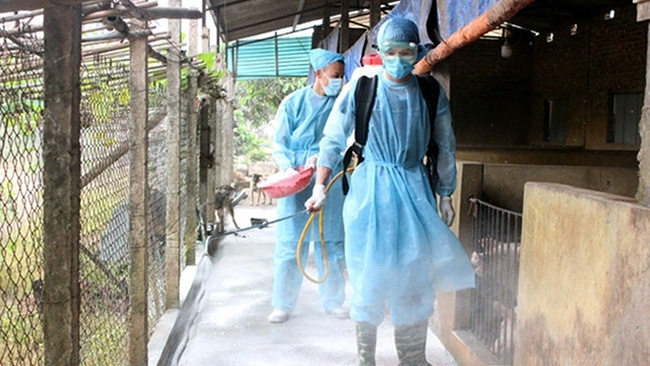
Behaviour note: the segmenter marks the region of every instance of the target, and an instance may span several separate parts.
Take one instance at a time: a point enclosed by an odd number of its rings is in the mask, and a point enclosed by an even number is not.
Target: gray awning
[[[340,2],[324,0],[207,0],[207,9],[212,12],[217,21],[222,37],[228,41],[232,41],[302,24],[316,20],[322,20],[327,8],[330,16],[340,15]],[[350,0],[350,10],[368,9],[370,0]],[[387,5],[395,0],[381,0],[382,4]]]

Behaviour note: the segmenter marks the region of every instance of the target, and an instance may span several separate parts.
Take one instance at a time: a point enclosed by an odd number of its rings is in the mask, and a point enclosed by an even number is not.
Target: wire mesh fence
[[[79,356],[81,365],[127,365],[129,358],[129,199],[130,188],[129,136],[130,114],[129,63],[123,58],[97,54],[83,59],[80,71],[81,100],[80,105],[81,192],[80,203],[80,269]],[[41,32],[21,34],[11,43],[0,32],[0,40],[5,41],[0,50],[0,315],[0,365],[40,365],[44,363],[44,351],[42,303],[44,274],[43,243],[43,113],[44,109],[43,66],[43,41]],[[167,198],[167,127],[165,118],[167,107],[167,89],[165,79],[153,78],[149,84],[148,215],[148,333],[151,334],[165,310],[166,268],[165,246]],[[185,253],[183,240],[185,227],[187,158],[195,155],[182,146],[181,181],[181,254]],[[184,141],[190,132],[184,123],[187,106],[183,105],[181,137]],[[185,258],[179,258],[180,263],[185,263]]]
[[[90,365],[122,364],[128,357],[127,337],[129,254],[128,242],[129,220],[129,160],[128,155],[129,133],[129,65],[98,56],[83,61],[81,73],[81,163],[82,167],[80,269],[81,292],[80,329],[80,358],[83,364]]]
[[[149,228],[148,275],[149,290],[148,299],[149,323],[156,324],[165,311],[165,294],[166,280],[165,267],[166,259],[165,254],[166,212],[167,158],[167,124],[163,122],[154,124],[160,117],[150,120],[152,127],[149,133],[149,173],[148,177],[150,193],[149,199],[150,205],[148,223]],[[151,111],[156,111],[155,116],[161,116],[167,108],[165,96],[167,92],[166,84],[160,80],[149,83],[149,107]],[[153,332],[153,327],[149,327],[149,333]]]
[[[43,250],[42,227],[43,214],[42,183],[43,168],[41,158],[43,95],[42,66],[42,41],[30,34],[20,37],[21,47],[4,43],[0,52],[0,263],[0,314],[1,318],[0,339],[0,365],[39,365],[43,363],[42,342],[41,304],[43,289]]]

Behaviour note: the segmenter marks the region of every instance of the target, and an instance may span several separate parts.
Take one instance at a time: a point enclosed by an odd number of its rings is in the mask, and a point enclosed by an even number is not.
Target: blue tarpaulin
[[[438,0],[438,9],[439,27],[441,35],[445,39],[483,13],[499,0]]]

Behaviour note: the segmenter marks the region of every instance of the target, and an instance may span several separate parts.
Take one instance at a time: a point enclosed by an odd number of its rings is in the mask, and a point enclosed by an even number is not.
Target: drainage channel
[[[199,314],[204,299],[206,283],[211,274],[219,255],[218,246],[223,238],[210,236],[206,240],[206,252],[201,258],[197,266],[196,272],[190,288],[177,316],[157,364],[159,366],[170,366],[177,365],[186,347],[195,321]]]

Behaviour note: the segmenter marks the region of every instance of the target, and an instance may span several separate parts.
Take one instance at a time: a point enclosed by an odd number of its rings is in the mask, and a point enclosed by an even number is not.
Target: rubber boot
[[[400,366],[431,366],[426,359],[426,340],[428,328],[428,322],[424,321],[416,324],[403,326],[395,326],[394,334],[399,363],[397,364]]]
[[[356,330],[357,346],[359,361],[359,366],[375,366],[376,364],[375,358],[377,335],[377,327],[365,322],[356,322]]]

